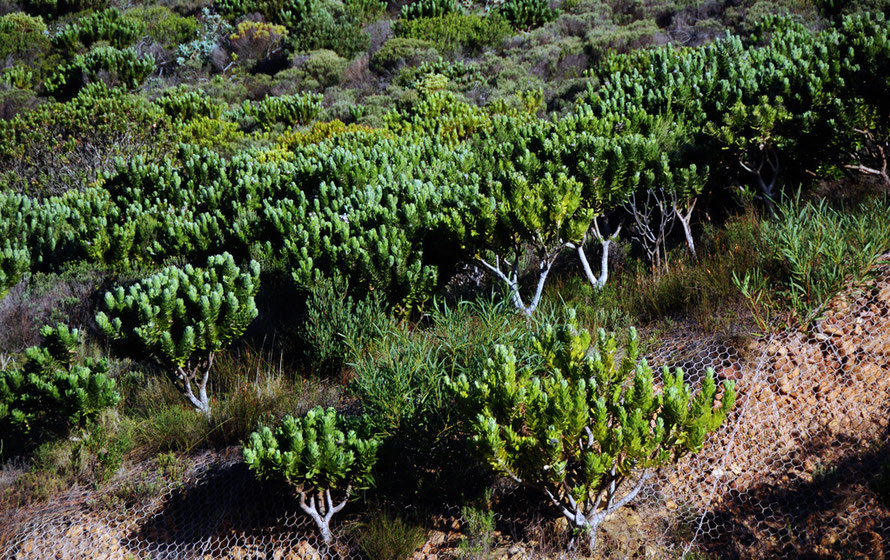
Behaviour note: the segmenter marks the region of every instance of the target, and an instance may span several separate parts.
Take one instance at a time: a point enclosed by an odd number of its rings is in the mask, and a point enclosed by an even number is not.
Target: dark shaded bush
[[[0,371],[0,431],[6,452],[20,449],[34,441],[65,434],[69,429],[86,427],[103,409],[115,405],[120,399],[113,380],[108,377],[108,362],[104,360],[86,360],[82,365],[75,362],[80,342],[79,332],[60,324],[55,327],[45,327],[41,330],[42,342],[40,346],[26,349],[27,360],[23,368]]]
[[[144,24],[137,19],[124,15],[116,8],[111,8],[83,17],[59,30],[51,39],[53,46],[70,54],[87,49],[99,41],[103,41],[116,48],[123,48],[132,44],[145,30]]]
[[[70,63],[61,67],[43,83],[45,91],[58,99],[69,99],[77,94],[82,87],[97,80],[101,80],[111,87],[122,87],[135,90],[155,69],[154,59],[147,57],[140,57],[134,49],[130,48],[123,50],[108,46],[96,48],[84,55],[79,55]]]

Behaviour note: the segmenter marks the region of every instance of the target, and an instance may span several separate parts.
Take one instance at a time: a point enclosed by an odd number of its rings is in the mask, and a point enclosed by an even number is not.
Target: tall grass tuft
[[[352,525],[352,532],[360,549],[371,560],[405,560],[411,557],[427,540],[427,531],[421,526],[415,524],[403,517],[384,510],[378,514],[372,515],[368,521]]]
[[[764,224],[764,234],[774,268],[785,272],[773,276],[774,283],[755,271],[739,276],[735,283],[746,295],[750,306],[764,306],[765,297],[761,294],[775,294],[775,300],[786,304],[797,321],[805,325],[816,319],[829,301],[850,283],[857,284],[863,281],[881,258],[890,248],[890,202],[885,198],[876,198],[860,204],[854,211],[831,207],[823,198],[815,203],[802,204],[799,197],[784,200],[778,205],[776,219]]]

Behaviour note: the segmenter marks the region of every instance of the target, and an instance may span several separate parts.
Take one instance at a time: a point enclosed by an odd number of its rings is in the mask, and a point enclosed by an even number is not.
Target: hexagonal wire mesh
[[[635,501],[603,526],[600,551],[603,556],[664,558],[708,555],[721,558],[880,558],[890,530],[890,446],[887,439],[890,386],[890,265],[884,265],[875,279],[834,299],[811,332],[784,331],[747,344],[681,333],[648,356],[649,364],[683,367],[690,381],[698,382],[706,368],[713,367],[718,378],[738,381],[739,399],[730,419],[709,439],[703,451],[662,472]],[[300,511],[287,487],[256,483],[234,449],[227,454],[205,456],[176,484],[161,474],[135,474],[101,491],[73,493],[8,521],[3,557],[19,559],[74,558],[233,559],[280,559],[363,558],[350,533],[340,528],[334,545],[321,544],[312,521]],[[530,557],[535,543],[514,544],[510,557]],[[418,556],[448,553],[429,542]],[[141,490],[155,498],[138,499]],[[458,515],[459,506],[446,509]]]

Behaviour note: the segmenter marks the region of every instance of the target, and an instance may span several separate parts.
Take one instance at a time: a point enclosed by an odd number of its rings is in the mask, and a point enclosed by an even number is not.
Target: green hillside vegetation
[[[442,503],[475,504],[498,476],[536,490],[539,514],[568,520],[567,538],[594,546],[603,519],[633,501],[653,472],[699,450],[730,414],[738,387],[710,372],[654,371],[639,357],[659,344],[659,334],[679,320],[704,333],[755,338],[776,329],[810,329],[834,294],[864,279],[890,249],[890,3],[883,1],[508,0],[491,4],[442,0],[182,0],[121,3],[104,0],[31,0],[3,5],[0,27],[0,460],[30,464],[28,472],[0,490],[0,504],[9,509],[49,499],[71,485],[105,485],[128,464],[237,446],[257,478],[285,480],[327,544],[338,534],[335,514],[346,506],[373,515],[377,503],[411,504],[418,512]]]

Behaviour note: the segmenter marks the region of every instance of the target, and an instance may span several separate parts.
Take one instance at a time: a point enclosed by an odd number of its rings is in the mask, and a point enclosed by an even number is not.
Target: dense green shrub
[[[783,300],[802,323],[807,324],[817,318],[828,302],[849,284],[861,282],[890,247],[890,203],[885,199],[875,199],[849,212],[832,208],[824,200],[803,204],[798,200],[786,200],[779,204],[776,219],[763,224],[764,237],[771,252],[768,258],[775,261],[775,269],[787,271],[787,277],[779,279],[778,285],[771,283],[769,277],[757,270],[736,281],[755,312],[766,313],[764,305],[772,306]]]
[[[29,348],[26,352],[27,360],[23,368],[0,371],[0,431],[3,442],[17,449],[28,442],[52,435],[60,435],[73,428],[84,428],[105,408],[116,405],[120,398],[115,389],[115,382],[108,377],[108,364],[106,360],[86,360],[82,365],[75,362],[80,336],[78,329],[70,330],[60,323],[55,327],[46,326],[41,331],[42,341],[40,346]]]
[[[399,134],[412,132],[422,134],[434,135],[450,144],[465,140],[478,132],[490,129],[491,119],[484,110],[461,99],[451,91],[441,91],[447,82],[442,75],[428,74],[417,86],[420,94],[413,103],[407,104],[403,103],[399,111],[386,116],[387,127]]]
[[[882,12],[886,15],[890,15],[890,3],[886,0],[814,0],[813,4],[825,18],[836,19],[846,14],[851,14],[867,12],[877,13]]]
[[[376,71],[396,73],[402,66],[412,66],[427,61],[431,61],[437,59],[437,53],[432,43],[424,40],[411,38],[397,37],[387,41],[371,58],[371,65]]]
[[[146,154],[159,157],[169,151],[165,131],[170,120],[161,110],[142,97],[116,89],[109,90],[102,82],[88,85],[73,99],[65,103],[45,103],[32,110],[20,113],[10,120],[0,120],[0,160],[5,171],[3,177],[7,184],[22,192],[41,195],[60,194],[66,190],[93,181],[104,171],[112,168],[114,158],[121,157],[128,160],[138,154]]]
[[[317,10],[308,18],[302,21],[291,35],[289,43],[295,51],[309,51],[323,49],[333,51],[345,58],[350,59],[368,49],[370,37],[362,28],[360,21],[346,14],[341,14],[327,10]]]
[[[597,26],[590,30],[585,37],[587,45],[595,60],[611,53],[625,53],[654,45],[656,35],[660,32],[658,26],[652,20],[639,20],[624,26]]]
[[[30,13],[44,16],[48,19],[54,19],[67,14],[89,10],[101,10],[107,8],[109,4],[108,0],[26,0],[23,3],[26,11]]]
[[[292,485],[300,496],[300,506],[316,523],[325,544],[329,544],[333,537],[329,527],[332,516],[344,508],[353,490],[364,489],[373,484],[372,473],[380,441],[374,438],[362,439],[352,430],[344,431],[344,419],[332,408],[325,410],[318,406],[301,418],[285,417],[280,427],[274,430],[264,426],[252,434],[243,451],[246,464],[261,478],[273,478],[285,480]],[[333,502],[332,491],[339,493],[338,503]]]
[[[464,49],[468,54],[477,55],[486,48],[498,46],[513,33],[508,21],[496,13],[485,16],[473,14],[450,13],[442,16],[398,20],[395,26],[395,35],[401,37],[429,41],[439,52],[446,53]]]
[[[224,108],[224,105],[212,99],[205,93],[199,90],[192,90],[185,86],[167,89],[153,102],[175,121],[191,121],[201,117],[215,119],[219,118]]]
[[[196,36],[199,24],[196,18],[182,16],[172,11],[167,6],[137,6],[129,9],[125,12],[126,16],[142,22],[145,27],[145,32],[155,41],[165,48],[170,49],[175,49],[177,45],[186,43]]]
[[[419,82],[431,74],[436,74],[444,76],[451,83],[461,86],[477,83],[482,80],[482,75],[477,66],[471,63],[446,61],[441,58],[435,61],[422,63],[417,66],[404,68],[399,74],[396,83],[407,87],[416,87]]]
[[[320,8],[318,0],[215,0],[215,8],[218,13],[235,18],[259,11],[269,22],[285,25],[288,29],[292,29],[311,16]]]
[[[30,256],[28,250],[15,246],[11,246],[7,244],[0,249],[0,300],[4,297],[9,289],[20,281],[22,277],[30,268]]]
[[[24,66],[13,66],[3,71],[2,76],[0,76],[0,82],[21,89],[28,89],[32,86],[34,77],[33,72]]]
[[[79,55],[70,63],[59,68],[56,73],[45,81],[44,86],[46,92],[59,99],[68,99],[76,95],[81,88],[91,82],[100,79],[112,87],[118,86],[135,90],[155,69],[154,59],[149,57],[140,57],[134,49],[128,48],[123,50],[108,46],[96,48],[83,55]]]
[[[362,353],[371,342],[389,323],[380,294],[375,293],[364,299],[357,299],[349,295],[347,282],[341,279],[330,280],[326,279],[311,288],[306,303],[306,317],[301,326],[301,337],[306,349],[307,356],[317,371],[337,373],[351,360]]]
[[[515,28],[525,30],[538,27],[556,18],[556,12],[550,8],[548,0],[507,0],[497,8],[497,12]]]
[[[258,102],[245,101],[242,106],[243,113],[255,119],[260,126],[267,128],[275,124],[296,125],[304,125],[309,123],[317,117],[322,108],[323,96],[316,94],[306,93],[299,95],[287,95],[275,97],[268,97]]]
[[[39,50],[43,47],[48,46],[46,35],[47,29],[46,25],[40,16],[33,17],[21,12],[13,12],[0,17],[0,56],[5,57],[22,53],[27,50]]]
[[[399,16],[401,20],[410,20],[424,18],[438,18],[448,14],[457,13],[462,11],[459,3],[455,0],[416,0],[403,6]]]
[[[53,35],[51,41],[53,46],[67,53],[72,54],[89,48],[99,41],[103,41],[116,48],[123,48],[132,44],[145,30],[144,24],[137,19],[124,15],[116,8],[111,8],[83,17],[64,27]]]
[[[188,265],[183,268],[170,267],[125,289],[121,287],[105,294],[105,310],[97,313],[96,320],[101,331],[131,356],[151,358],[162,367],[195,408],[209,415],[210,405],[207,386],[215,355],[241,336],[258,313],[254,300],[259,287],[259,264],[251,262],[249,272],[240,272],[231,255],[225,254],[208,258],[206,269]]]
[[[324,49],[310,52],[308,57],[298,69],[303,78],[304,88],[323,89],[339,84],[344,71],[348,64],[348,60],[340,56],[335,51]]]
[[[347,15],[353,19],[361,23],[369,23],[380,19],[385,13],[387,7],[387,3],[381,0],[345,0],[346,10]]]
[[[499,344],[480,378],[472,381],[463,375],[447,382],[472,424],[473,440],[478,453],[495,471],[543,492],[574,528],[587,534],[592,553],[598,527],[607,517],[635,498],[654,471],[702,448],[707,435],[718,428],[735,402],[734,384],[725,381],[719,398],[712,370],[707,372],[698,393],[684,380],[683,370],[663,371],[663,388],[656,391],[653,371],[640,359],[635,330],[631,330],[625,354],[619,361],[617,340],[599,330],[594,354],[590,355],[591,335],[579,326],[570,312],[566,324],[545,325],[533,343],[540,362],[531,367],[519,363],[513,349]]]

